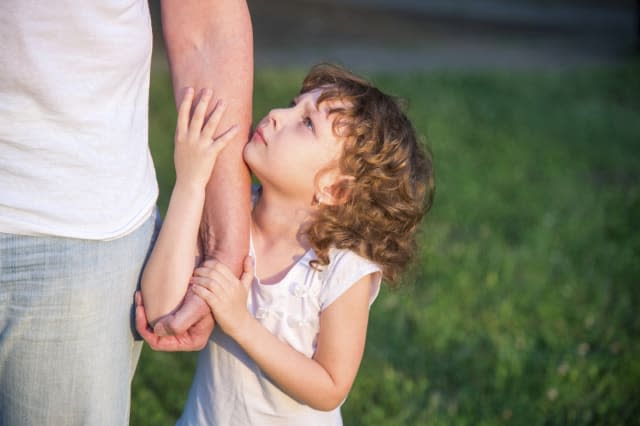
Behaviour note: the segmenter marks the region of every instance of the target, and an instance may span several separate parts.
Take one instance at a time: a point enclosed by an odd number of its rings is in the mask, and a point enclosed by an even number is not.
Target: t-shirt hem
[[[150,201],[130,220],[123,225],[120,225],[114,230],[105,231],[96,229],[104,226],[97,226],[90,230],[80,227],[74,228],[70,227],[42,226],[35,226],[31,223],[20,223],[5,221],[0,216],[0,233],[30,236],[41,236],[78,239],[107,241],[117,239],[125,236],[133,232],[141,226],[152,214],[156,207],[157,195],[151,197]]]

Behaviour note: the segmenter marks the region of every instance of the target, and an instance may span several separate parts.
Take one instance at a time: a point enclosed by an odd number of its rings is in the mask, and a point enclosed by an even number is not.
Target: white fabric
[[[261,425],[342,425],[339,408],[329,412],[315,410],[289,397],[265,376],[257,366],[232,339],[216,327],[208,345],[199,355],[198,366],[182,418],[178,421],[178,425]],[[308,357],[312,357],[315,351],[319,325],[319,314],[361,278],[374,272],[379,275],[371,289],[370,304],[376,299],[380,286],[380,267],[348,250],[333,250],[330,255],[330,265],[320,273],[309,266],[309,262],[316,257],[313,251],[309,251],[291,268],[281,282],[265,286],[255,278],[247,302],[248,308],[259,321],[275,335]]]
[[[146,0],[1,0],[0,5],[0,168],[0,232],[35,235],[52,235],[91,239],[111,239],[127,234],[139,226],[151,214],[158,192],[153,163],[148,147],[148,99],[152,36],[148,5]]]

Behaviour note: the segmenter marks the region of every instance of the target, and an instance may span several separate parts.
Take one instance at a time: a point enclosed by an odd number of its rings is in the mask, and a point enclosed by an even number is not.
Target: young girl
[[[314,66],[303,82],[302,90],[288,108],[274,109],[259,123],[244,151],[244,159],[261,184],[252,213],[250,255],[246,260],[240,280],[223,264],[208,260],[191,275],[205,185],[217,154],[228,138],[229,131],[211,143],[222,110],[219,105],[206,123],[203,115],[212,94],[205,93],[188,122],[193,93],[188,91],[178,112],[175,160],[177,177],[165,222],[143,277],[142,286],[146,311],[151,322],[175,308],[180,302],[190,280],[191,290],[207,302],[217,323],[208,345],[200,354],[197,369],[180,425],[342,425],[340,410],[354,380],[363,355],[370,304],[376,299],[382,278],[393,284],[413,253],[417,223],[431,205],[434,189],[431,160],[420,148],[413,127],[395,100],[365,81],[334,65]]]

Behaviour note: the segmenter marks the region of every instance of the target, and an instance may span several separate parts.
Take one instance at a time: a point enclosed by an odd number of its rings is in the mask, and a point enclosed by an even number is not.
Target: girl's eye
[[[308,117],[304,117],[303,120],[303,124],[308,128],[311,130],[313,130],[313,124],[312,120]]]

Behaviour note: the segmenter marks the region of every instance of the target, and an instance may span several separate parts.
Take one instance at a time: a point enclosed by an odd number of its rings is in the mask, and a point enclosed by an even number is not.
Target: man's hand
[[[154,324],[153,331],[156,335],[162,337],[172,335],[180,335],[186,332],[191,326],[195,324],[205,316],[210,316],[212,315],[209,307],[206,302],[196,295],[191,291],[187,290],[186,294],[180,306],[176,311],[161,318]]]
[[[207,315],[202,316],[184,332],[180,334],[168,336],[159,336],[155,334],[147,321],[146,315],[143,304],[141,292],[135,292],[135,301],[136,307],[135,316],[136,326],[137,330],[151,348],[157,351],[197,351],[203,349],[207,343],[214,326],[214,320],[209,310]],[[195,299],[199,299],[196,295],[191,295]],[[208,310],[206,303],[202,302]]]

